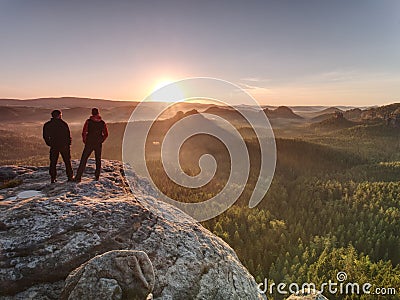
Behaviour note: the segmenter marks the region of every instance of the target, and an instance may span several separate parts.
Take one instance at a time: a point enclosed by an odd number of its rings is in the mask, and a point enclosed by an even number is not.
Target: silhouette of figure
[[[101,160],[102,144],[108,136],[108,131],[106,123],[102,119],[97,108],[92,108],[92,116],[88,119],[86,121],[83,128],[82,135],[83,142],[85,145],[81,158],[80,163],[75,179],[76,182],[80,182],[81,178],[86,166],[87,161],[93,150],[95,154],[96,165],[95,176],[95,180],[99,180],[100,173],[101,167]]]
[[[50,163],[49,172],[51,179],[51,183],[56,182],[57,172],[56,167],[58,160],[60,154],[61,154],[66,168],[66,172],[68,181],[72,181],[73,176],[73,172],[71,164],[71,153],[70,155],[71,137],[69,127],[67,123],[62,119],[62,114],[60,110],[54,110],[51,114],[52,117],[50,121],[46,122],[43,127],[43,138],[46,143],[50,148]]]

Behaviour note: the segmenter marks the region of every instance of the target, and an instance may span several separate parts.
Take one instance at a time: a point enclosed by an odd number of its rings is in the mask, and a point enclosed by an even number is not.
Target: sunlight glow
[[[159,80],[154,84],[154,85],[151,91],[152,92],[153,92],[169,84],[174,82],[175,81],[168,78],[164,78]]]
[[[176,102],[185,99],[185,95],[184,91],[180,88],[180,83],[174,80],[167,79],[163,78],[165,79],[158,80],[154,86],[151,93],[147,98],[146,101],[165,102],[167,103],[172,102]]]

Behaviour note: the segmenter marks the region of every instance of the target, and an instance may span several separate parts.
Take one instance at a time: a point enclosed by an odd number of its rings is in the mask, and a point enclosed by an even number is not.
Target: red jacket
[[[82,132],[82,137],[83,141],[85,144],[89,141],[91,143],[103,143],[106,139],[108,136],[108,131],[106,123],[103,121],[100,115],[94,115],[96,116],[91,116],[85,123]],[[93,122],[93,124],[92,125],[89,123]]]

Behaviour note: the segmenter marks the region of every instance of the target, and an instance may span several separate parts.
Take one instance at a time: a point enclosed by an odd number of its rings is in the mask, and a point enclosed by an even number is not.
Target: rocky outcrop
[[[50,184],[47,169],[43,167],[0,167],[0,173],[5,178],[23,181],[19,186],[0,190],[0,222],[2,226],[0,233],[1,248],[0,257],[0,299],[56,299],[60,297],[62,289],[71,293],[78,287],[88,283],[98,261],[109,271],[111,265],[115,266],[115,258],[99,256],[94,260],[90,259],[112,250],[133,250],[145,252],[153,265],[155,278],[153,293],[154,299],[261,299],[255,280],[242,265],[233,250],[223,241],[195,222],[181,222],[190,218],[179,210],[154,198],[151,191],[146,195],[146,182],[138,182],[138,191],[130,192],[127,187],[120,162],[103,161],[103,172],[99,182],[89,178],[95,171],[91,160],[86,172],[90,174],[78,184],[68,183],[64,175],[54,184]],[[108,291],[117,296],[127,288],[117,276],[128,276],[128,269],[117,275],[113,266],[112,274],[98,275],[94,277],[103,292]],[[135,283],[144,286],[152,281],[147,277],[144,281],[133,274]],[[138,267],[130,260],[126,267],[138,271]]]
[[[329,300],[319,292],[315,290],[311,289],[312,290],[301,291],[288,297],[287,300]]]
[[[113,250],[97,256],[82,265],[70,273],[66,280],[65,285],[60,298],[61,300],[78,299],[89,299],[106,300],[111,299],[116,300],[123,299],[142,300],[147,298],[153,289],[154,285],[154,273],[152,265],[146,253],[142,251],[122,250]]]
[[[294,111],[290,108],[285,106],[280,106],[275,109],[276,110],[271,110],[267,108],[266,108],[263,110],[266,115],[270,118],[275,119],[273,118],[292,119],[303,119],[302,117],[293,112]]]

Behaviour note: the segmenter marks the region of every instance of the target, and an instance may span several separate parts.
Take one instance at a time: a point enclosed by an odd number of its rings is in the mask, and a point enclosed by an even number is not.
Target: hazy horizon
[[[18,101],[25,101],[53,99],[65,99],[67,98],[82,99],[98,101],[126,102],[133,102],[138,103],[144,100],[131,100],[115,99],[99,98],[91,97],[69,96],[53,96],[33,98],[17,99],[19,98],[5,98],[0,96],[0,107],[1,105],[1,101],[15,100]],[[389,105],[400,102],[393,101],[388,103],[365,105],[353,105],[349,104],[345,105],[337,104],[304,104],[299,103],[297,104],[287,104],[283,103],[279,104],[279,103],[274,105],[265,103],[259,105],[266,106],[277,107],[281,106],[294,107],[345,107],[350,108],[355,107],[360,108],[364,108]],[[225,106],[222,104],[217,104],[210,102],[196,101],[192,101],[192,103],[203,104],[216,104],[214,105]],[[152,101],[148,103],[173,103],[168,101]],[[239,105],[247,105],[245,104],[236,104]]]

